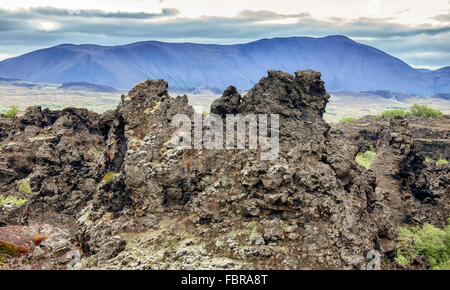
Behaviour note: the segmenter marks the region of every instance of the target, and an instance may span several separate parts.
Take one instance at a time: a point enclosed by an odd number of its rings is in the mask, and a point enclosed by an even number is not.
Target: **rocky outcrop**
[[[0,187],[3,194],[27,200],[23,206],[8,208],[7,216],[0,214],[0,224],[27,224],[36,221],[48,220],[55,224],[64,225],[75,222],[75,217],[93,195],[101,172],[97,170],[98,158],[104,147],[104,140],[97,123],[98,114],[82,109],[76,109],[70,108],[59,111],[52,111],[38,107],[31,107],[15,119],[7,137],[3,142],[1,149],[0,164],[0,171],[3,175],[0,181]]]
[[[211,112],[223,117],[228,114],[279,114],[280,151],[276,160],[261,160],[261,148],[237,150],[183,149],[175,147],[171,139],[176,128],[170,124],[176,114],[183,113],[193,118],[195,113],[186,96],[170,97],[167,92],[167,82],[160,80],[148,80],[139,84],[124,96],[116,109],[99,116],[84,110],[72,109],[53,111],[30,108],[23,116],[16,118],[2,151],[12,156],[0,172],[11,172],[2,182],[5,190],[18,197],[25,197],[15,186],[18,180],[29,180],[32,195],[23,206],[8,206],[0,211],[2,225],[37,223],[35,217],[40,216],[42,222],[71,230],[71,243],[81,247],[83,258],[79,267],[90,269],[294,269],[310,268],[331,269],[366,269],[366,253],[377,249],[388,263],[395,256],[396,228],[402,223],[442,222],[448,215],[448,167],[432,168],[423,165],[423,157],[415,148],[414,138],[407,119],[386,119],[365,118],[349,126],[330,127],[322,118],[329,96],[319,73],[308,70],[296,72],[294,76],[280,71],[270,71],[243,97],[231,86],[211,105]],[[370,144],[378,150],[370,170],[360,166],[355,162],[356,153],[370,149]],[[45,132],[51,137],[25,141]],[[96,148],[95,159],[88,154],[90,148]]]

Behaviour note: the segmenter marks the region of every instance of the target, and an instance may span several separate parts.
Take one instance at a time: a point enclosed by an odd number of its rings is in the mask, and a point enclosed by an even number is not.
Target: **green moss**
[[[91,148],[92,149],[89,149],[87,153],[88,153],[88,155],[94,156],[96,157],[100,155],[95,149]]]
[[[362,117],[345,117],[339,120],[340,123],[345,122],[350,122],[355,121],[360,119]]]
[[[22,180],[20,181],[19,190],[22,191],[24,193],[29,194],[33,193],[32,192],[30,184],[28,180]]]
[[[435,161],[429,156],[426,156],[425,159],[426,164],[427,163],[431,163]]]
[[[26,248],[22,246],[17,246],[11,243],[5,241],[1,241],[0,239],[0,253],[3,254],[15,257],[20,256],[18,255],[29,253],[29,250]]]
[[[106,174],[105,175],[102,179],[102,183],[110,183],[116,175],[120,174],[116,172],[110,172]]]
[[[0,195],[0,205],[2,205],[8,203],[12,203],[19,206],[23,204],[28,200],[26,199],[17,199],[17,198],[13,196],[9,196],[5,198],[4,197]]]
[[[441,158],[436,161],[430,157],[428,156],[425,157],[425,162],[428,163],[435,163],[436,166],[441,166],[439,165],[447,164],[448,162],[448,160],[444,158],[441,157]]]
[[[369,150],[365,152],[359,152],[356,157],[355,160],[358,164],[366,168],[367,169],[369,169],[371,164],[373,160],[376,155],[375,149],[371,146],[370,150]]]
[[[399,239],[397,246],[397,254],[396,261],[403,264],[410,264],[414,257],[422,255],[426,256],[432,270],[433,269],[450,269],[450,224],[444,229],[440,229],[430,224],[424,224],[422,227],[418,226],[413,227],[407,226],[398,227]]]

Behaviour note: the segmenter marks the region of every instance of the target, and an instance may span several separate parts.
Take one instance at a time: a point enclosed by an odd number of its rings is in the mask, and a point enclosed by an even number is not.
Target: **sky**
[[[330,35],[344,35],[362,43],[373,46],[403,60],[414,67],[434,69],[450,65],[450,0],[308,0],[152,0],[0,0],[0,60],[43,48],[65,43],[84,44],[117,45],[148,40],[225,44],[244,43],[263,38],[302,36],[319,37]]]

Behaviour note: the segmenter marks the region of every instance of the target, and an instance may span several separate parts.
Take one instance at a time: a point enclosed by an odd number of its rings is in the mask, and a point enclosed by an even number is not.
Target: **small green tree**
[[[443,113],[438,110],[430,108],[425,105],[421,105],[415,104],[410,108],[410,112],[412,116],[415,116],[420,117],[420,116],[424,117],[435,118],[439,117],[443,117]]]

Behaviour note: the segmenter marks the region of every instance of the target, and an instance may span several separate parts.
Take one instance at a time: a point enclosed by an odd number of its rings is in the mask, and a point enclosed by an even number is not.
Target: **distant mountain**
[[[112,87],[102,85],[98,85],[86,82],[69,82],[61,85],[58,89],[70,90],[77,91],[82,91],[101,92],[117,92],[118,90]]]
[[[424,68],[416,68],[416,70],[422,72],[422,73],[426,73],[432,71],[432,70]]]
[[[241,90],[247,90],[271,69],[293,72],[299,69],[312,69],[321,72],[328,91],[357,91],[382,90],[412,94],[427,95],[450,92],[448,85],[449,78],[446,71],[423,72],[413,68],[401,60],[372,47],[358,43],[344,36],[330,36],[322,38],[299,37],[266,39],[244,44],[228,45],[181,43],[169,43],[149,41],[117,46],[80,45],[66,44],[36,51],[0,62],[0,75],[33,81],[59,83],[72,82],[89,82],[119,88],[129,89],[136,83],[148,78],[162,78],[167,80],[171,86],[188,87],[208,86],[222,89],[233,84]]]
[[[450,92],[450,66],[448,66],[437,70],[426,73],[432,77],[434,84],[433,83],[435,93],[438,94],[449,94]]]
[[[19,79],[13,79],[0,77],[0,81],[7,82],[19,81]]]
[[[188,93],[191,94],[222,94],[223,90],[219,88],[214,88],[206,86],[201,86],[196,88],[184,87],[173,86],[169,86],[169,91],[186,94]]]
[[[364,91],[360,93],[362,93],[375,95],[390,99],[395,99],[400,101],[405,100],[416,96],[413,95],[404,93],[387,91],[383,90],[376,90],[374,91]]]

